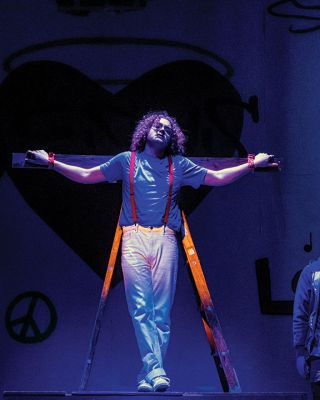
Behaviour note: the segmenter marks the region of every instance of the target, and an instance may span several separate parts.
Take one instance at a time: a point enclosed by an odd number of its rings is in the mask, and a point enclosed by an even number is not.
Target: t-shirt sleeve
[[[202,184],[204,183],[204,179],[206,175],[208,170],[207,169],[197,165],[194,163],[189,159],[185,157],[181,157],[180,162],[180,166],[182,170],[182,186],[191,186],[196,189]]]
[[[105,163],[100,165],[100,169],[104,175],[106,179],[107,182],[113,182],[124,179],[123,178],[123,174],[124,166],[125,165],[127,152],[123,152],[115,156]]]

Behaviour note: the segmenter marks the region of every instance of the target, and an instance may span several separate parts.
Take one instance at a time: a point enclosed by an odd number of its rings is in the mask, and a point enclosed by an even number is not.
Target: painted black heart
[[[114,95],[107,91],[75,69],[63,64],[48,61],[26,63],[10,73],[0,87],[0,128],[2,135],[0,143],[1,158],[0,173],[6,170],[20,192],[32,208],[101,278],[104,274],[121,203],[121,189],[119,184],[80,185],[69,181],[61,176],[41,170],[26,171],[10,169],[12,152],[24,152],[28,149],[42,148],[60,153],[112,155],[129,148],[130,134],[139,119],[146,111],[164,109],[176,117],[188,136],[187,155],[194,156],[227,157],[232,155],[237,148],[243,157],[244,148],[240,142],[243,119],[243,110],[240,96],[231,83],[211,67],[203,63],[195,61],[179,61],[161,66],[145,74]],[[187,190],[182,197],[183,207],[188,214],[197,206],[208,192],[208,187],[197,191]],[[114,282],[120,277],[116,274]]]

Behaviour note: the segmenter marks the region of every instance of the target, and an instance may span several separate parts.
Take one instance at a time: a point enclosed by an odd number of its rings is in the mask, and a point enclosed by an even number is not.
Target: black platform
[[[65,392],[61,392],[13,391],[4,391],[2,397],[6,400],[76,400],[146,400],[149,398],[153,400],[237,400],[307,400],[307,394],[305,393],[272,392],[264,393],[257,392],[251,393],[235,393],[197,392],[166,392],[162,393],[142,392],[73,392],[69,393]],[[69,399],[62,399],[66,397]]]

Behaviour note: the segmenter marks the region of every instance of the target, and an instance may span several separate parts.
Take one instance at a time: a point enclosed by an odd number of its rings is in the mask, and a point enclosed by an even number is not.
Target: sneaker
[[[170,386],[170,379],[165,376],[157,376],[159,377],[155,377],[152,381],[153,390],[156,392],[163,392],[167,390]]]
[[[153,391],[153,386],[145,380],[143,380],[138,383],[137,391],[138,390],[140,392],[149,392]]]

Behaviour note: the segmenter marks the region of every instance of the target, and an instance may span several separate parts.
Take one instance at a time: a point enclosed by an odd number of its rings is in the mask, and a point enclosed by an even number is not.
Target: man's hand
[[[204,185],[213,186],[220,186],[227,185],[235,181],[243,176],[247,174],[255,168],[279,168],[279,164],[274,162],[274,156],[266,153],[260,153],[253,159],[248,157],[248,162],[232,167],[227,168],[220,170],[212,170],[208,169],[207,173],[204,180]]]
[[[35,151],[28,150],[26,154],[25,161],[27,163],[35,165],[44,166],[48,166],[48,154],[46,151],[42,150],[33,150]]]
[[[268,167],[277,167],[279,166],[278,163],[274,163],[273,160],[274,160],[274,156],[266,153],[260,153],[256,155],[254,159],[254,166],[255,168]]]

